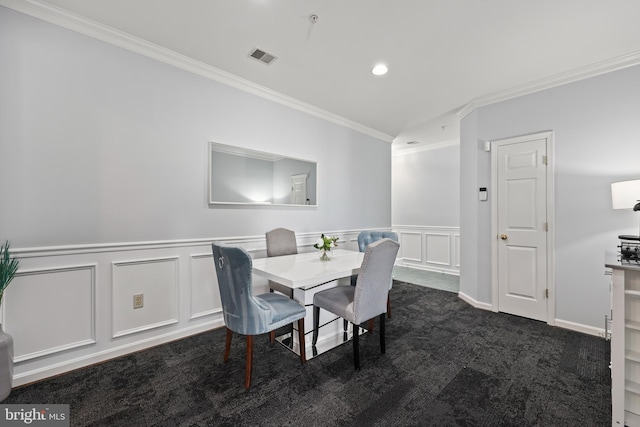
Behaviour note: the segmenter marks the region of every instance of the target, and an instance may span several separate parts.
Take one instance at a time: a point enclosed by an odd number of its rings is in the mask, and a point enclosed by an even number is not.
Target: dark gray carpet
[[[243,388],[245,347],[243,337],[234,336],[230,361],[223,363],[224,331],[219,329],[69,373],[55,378],[15,389],[4,403],[70,403],[72,425],[79,426],[513,426],[610,426],[610,398],[609,343],[603,339],[548,326],[540,322],[474,309],[452,293],[398,282],[392,289],[393,318],[387,322],[387,353],[380,355],[378,333],[364,335],[361,340],[361,371],[354,372],[350,342],[301,365],[296,356],[278,344],[270,345],[265,335],[254,342],[254,371],[252,387],[248,392]]]

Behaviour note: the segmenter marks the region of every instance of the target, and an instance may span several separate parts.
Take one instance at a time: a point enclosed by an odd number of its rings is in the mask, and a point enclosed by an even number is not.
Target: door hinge
[[[547,155],[543,155],[542,158],[542,162],[544,165],[548,165],[549,163],[549,159]]]
[[[547,298],[548,300],[549,296],[549,289],[545,289],[545,298]]]
[[[544,223],[544,228],[547,233],[549,230],[549,223],[547,222]]]

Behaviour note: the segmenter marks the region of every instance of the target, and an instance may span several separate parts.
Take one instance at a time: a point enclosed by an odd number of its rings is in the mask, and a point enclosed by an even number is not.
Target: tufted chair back
[[[381,239],[388,238],[398,243],[398,237],[397,233],[390,231],[365,231],[360,232],[358,236],[358,244],[360,252],[365,252],[367,246],[372,243]]]

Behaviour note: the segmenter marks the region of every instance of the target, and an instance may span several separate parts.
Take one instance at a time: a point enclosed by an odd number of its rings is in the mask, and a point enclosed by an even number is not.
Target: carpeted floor
[[[551,327],[541,322],[474,309],[452,293],[404,283],[395,283],[392,290],[393,318],[387,322],[387,353],[380,355],[377,331],[361,338],[361,371],[354,372],[350,342],[301,365],[298,358],[279,344],[271,345],[261,337],[254,342],[254,375],[250,392],[243,388],[245,347],[243,338],[234,337],[230,361],[223,363],[224,331],[219,329],[117,359],[14,390],[4,403],[69,403],[71,410],[71,424],[75,426],[538,426],[610,426],[610,399],[609,342],[600,338]]]

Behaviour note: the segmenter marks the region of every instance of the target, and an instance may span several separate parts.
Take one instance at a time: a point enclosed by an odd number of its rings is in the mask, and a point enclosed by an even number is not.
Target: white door
[[[301,174],[299,175],[293,175],[291,178],[292,181],[291,204],[300,205],[306,204],[306,190],[307,174]]]
[[[520,138],[501,142],[496,146],[497,156],[497,247],[498,311],[543,321],[548,321],[547,298],[547,250],[548,230],[547,205],[547,138],[532,139]]]

